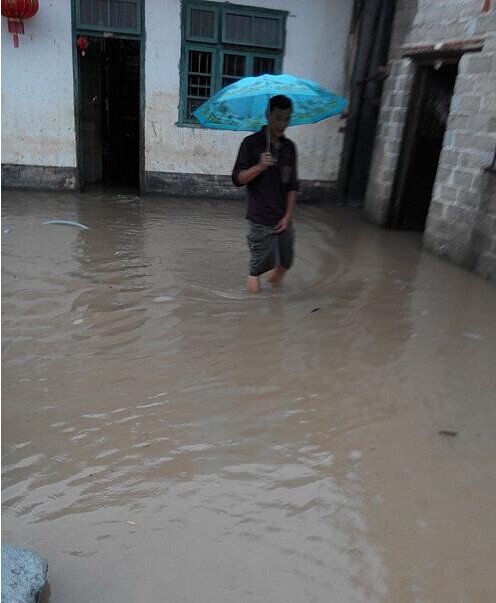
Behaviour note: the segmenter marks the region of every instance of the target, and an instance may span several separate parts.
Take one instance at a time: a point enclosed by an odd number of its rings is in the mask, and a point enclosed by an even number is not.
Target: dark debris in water
[[[453,437],[457,435],[458,435],[458,431],[448,430],[439,430],[438,432],[439,434]]]
[[[312,309],[310,313],[313,313],[319,311],[320,309],[319,307],[315,307],[317,308]]]

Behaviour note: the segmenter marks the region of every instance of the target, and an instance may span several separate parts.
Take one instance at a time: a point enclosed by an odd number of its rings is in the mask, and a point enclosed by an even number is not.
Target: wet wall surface
[[[282,289],[264,285],[260,296],[250,296],[242,289],[248,263],[242,202],[11,192],[3,194],[2,248],[3,322],[2,437],[3,541],[33,548],[48,560],[52,603],[107,602],[241,603],[253,601],[268,603],[485,602],[496,600],[495,556],[496,452],[496,287],[421,250],[419,235],[380,230],[363,222],[357,210],[300,206],[296,218],[296,261]],[[54,218],[86,224],[88,230],[65,224],[42,224]]]

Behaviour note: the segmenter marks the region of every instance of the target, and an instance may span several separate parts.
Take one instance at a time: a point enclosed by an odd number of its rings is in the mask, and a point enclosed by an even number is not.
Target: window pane
[[[188,58],[188,81],[186,114],[186,119],[190,121],[195,121],[192,112],[212,95],[212,53],[207,51],[190,50]]]
[[[106,27],[108,26],[107,17],[107,0],[80,0],[80,17],[81,25],[85,25]]]
[[[280,43],[279,32],[280,23],[278,19],[257,17],[254,17],[253,38],[254,43],[261,46],[277,47]]]
[[[191,9],[190,14],[190,36],[195,37],[211,39],[214,38],[215,32],[215,13],[212,11],[197,9]]]
[[[240,77],[244,77],[246,70],[246,57],[239,55],[234,55],[226,54],[224,56],[223,75],[233,76]]]
[[[110,27],[112,27],[132,30],[136,30],[138,26],[138,6],[136,2],[121,0],[110,0]]]
[[[204,98],[208,98],[210,95],[210,90],[211,80],[209,76],[190,75],[188,81],[188,96],[195,96]]]
[[[188,98],[187,105],[187,119],[191,121],[196,121],[194,122],[198,123],[196,119],[193,115],[193,111],[195,110],[205,102],[203,99],[194,99]]]
[[[229,54],[224,54],[222,86],[225,86],[234,83],[246,75],[246,56]]]
[[[258,76],[264,74],[275,74],[275,59],[271,58],[254,57],[253,70],[253,75]]]
[[[226,36],[228,40],[239,42],[246,42],[248,43],[252,41],[252,17],[245,15],[228,13],[226,17]]]
[[[189,54],[188,69],[190,73],[205,74],[210,75],[212,70],[212,53],[203,51],[191,50],[190,49]]]

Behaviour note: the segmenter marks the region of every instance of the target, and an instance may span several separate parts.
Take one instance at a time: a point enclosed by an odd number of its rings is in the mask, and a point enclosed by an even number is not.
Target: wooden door
[[[102,180],[102,119],[104,112],[104,100],[102,96],[102,56],[99,40],[93,38],[85,56],[80,56],[81,76],[80,88],[81,100],[80,104],[81,112],[81,128],[83,159],[83,170],[82,174],[83,182],[97,182]]]

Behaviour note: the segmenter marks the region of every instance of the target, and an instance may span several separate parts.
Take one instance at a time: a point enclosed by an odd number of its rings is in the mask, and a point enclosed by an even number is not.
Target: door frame
[[[122,31],[110,32],[103,30],[77,27],[77,0],[71,0],[71,21],[74,89],[75,142],[76,146],[76,189],[81,193],[84,187],[83,164],[82,123],[81,80],[81,59],[77,43],[78,35],[84,35],[90,37],[100,37],[116,39],[132,40],[139,41],[140,47],[139,126],[139,193],[143,194],[145,190],[145,98],[146,91],[145,86],[145,36],[144,32],[145,22],[145,0],[140,1],[140,25],[141,29],[140,34],[120,32]]]
[[[419,134],[418,130],[429,77],[427,69],[433,67],[440,62],[444,64],[458,64],[461,54],[447,56],[441,54],[433,58],[421,58],[415,59],[415,72],[410,90],[409,101],[402,138],[399,156],[397,161],[393,186],[390,199],[387,225],[392,228],[401,228],[402,201],[413,154],[415,150]]]

